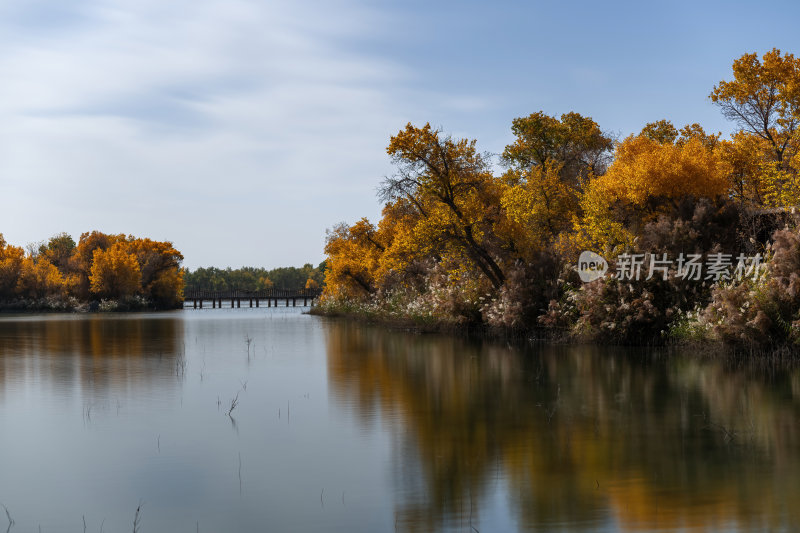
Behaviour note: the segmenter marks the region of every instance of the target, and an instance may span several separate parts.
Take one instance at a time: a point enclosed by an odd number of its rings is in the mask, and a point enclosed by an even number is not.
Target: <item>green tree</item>
[[[572,112],[561,115],[560,120],[541,111],[512,121],[512,131],[516,137],[515,142],[506,147],[502,155],[503,162],[511,169],[526,172],[536,167],[543,167],[549,162],[560,166],[560,176],[562,180],[574,186],[579,186],[588,176],[604,174],[613,146],[613,139],[602,131],[596,122],[589,117]]]
[[[654,141],[661,143],[674,143],[678,136],[678,131],[670,121],[662,119],[658,121],[646,124],[644,128],[641,131],[640,135]]]
[[[62,232],[51,237],[47,243],[40,245],[38,253],[63,272],[67,272],[72,267],[71,260],[77,245],[74,240],[69,234]]]

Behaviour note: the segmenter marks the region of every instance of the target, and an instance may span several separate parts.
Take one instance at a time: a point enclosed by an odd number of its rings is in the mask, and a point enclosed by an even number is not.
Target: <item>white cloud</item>
[[[274,265],[320,259],[324,228],[344,218],[358,218],[367,208],[377,213],[373,187],[389,169],[383,148],[390,133],[404,124],[404,116],[386,89],[402,84],[409,74],[400,67],[354,49],[353,40],[370,34],[378,22],[374,14],[341,4],[296,5],[287,3],[235,2],[138,2],[106,1],[90,3],[79,12],[62,13],[59,31],[37,31],[37,17],[23,9],[4,9],[5,31],[18,38],[8,40],[0,51],[0,69],[5,80],[0,86],[0,195],[6,208],[0,212],[0,229],[9,241],[21,244],[64,230],[74,233],[94,229],[174,239],[187,257],[187,265],[243,263]]]

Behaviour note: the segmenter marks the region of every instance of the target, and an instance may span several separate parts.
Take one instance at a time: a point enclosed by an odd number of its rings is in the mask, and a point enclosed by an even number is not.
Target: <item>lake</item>
[[[14,532],[188,532],[317,531],[336,532],[451,531],[793,531],[800,525],[800,373],[681,354],[584,346],[533,346],[522,348],[449,336],[419,335],[301,314],[300,308],[189,310],[149,314],[0,316],[0,503],[8,509]],[[0,532],[9,526],[0,506]]]

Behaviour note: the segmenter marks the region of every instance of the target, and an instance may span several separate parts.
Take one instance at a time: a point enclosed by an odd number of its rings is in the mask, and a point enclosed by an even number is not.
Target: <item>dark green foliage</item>
[[[184,273],[185,290],[229,290],[233,289],[246,290],[257,290],[269,288],[284,289],[297,289],[304,288],[309,279],[313,279],[321,287],[323,286],[325,265],[324,261],[315,268],[310,262],[300,267],[281,267],[269,270],[264,268],[246,267],[235,269],[230,268],[222,269],[214,267],[199,268],[193,271],[187,270]]]
[[[62,232],[50,238],[48,242],[39,246],[38,253],[49,260],[50,262],[61,270],[66,271],[69,267],[72,256],[76,247],[74,239],[68,234]]]

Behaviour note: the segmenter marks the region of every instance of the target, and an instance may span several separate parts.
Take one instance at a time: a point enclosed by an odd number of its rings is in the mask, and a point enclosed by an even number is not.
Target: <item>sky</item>
[[[497,154],[512,141],[511,120],[542,110],[552,116],[572,111],[594,118],[602,129],[622,137],[639,131],[645,123],[665,118],[679,126],[695,122],[726,135],[733,129],[707,97],[717,82],[731,78],[731,62],[743,54],[773,49],[800,54],[800,4],[773,1],[768,10],[754,3],[720,2],[455,2],[327,0],[323,1],[165,0],[0,0],[0,231],[10,243],[23,246],[65,231],[75,237],[92,230],[172,241],[183,254],[186,267],[295,266],[323,261],[326,229],[338,223],[380,218],[377,186],[394,171],[385,150],[390,138],[407,124],[431,124],[456,137],[477,138],[479,150]]]

